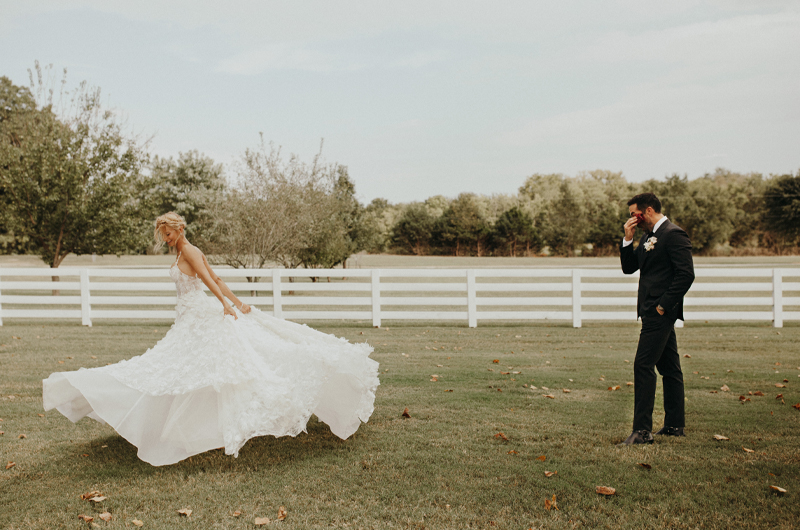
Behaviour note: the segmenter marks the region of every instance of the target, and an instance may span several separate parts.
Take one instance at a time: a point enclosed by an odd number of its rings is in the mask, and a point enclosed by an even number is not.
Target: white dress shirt
[[[652,231],[653,235],[654,234],[662,224],[668,220],[667,216],[663,216],[655,225]],[[623,238],[623,248],[633,243],[633,239],[632,239],[628,241]]]

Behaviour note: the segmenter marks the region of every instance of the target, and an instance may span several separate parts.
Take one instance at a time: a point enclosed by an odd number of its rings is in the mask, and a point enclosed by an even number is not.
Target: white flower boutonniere
[[[652,250],[657,242],[657,238],[654,236],[652,236],[644,243],[644,247],[646,252],[648,252]]]

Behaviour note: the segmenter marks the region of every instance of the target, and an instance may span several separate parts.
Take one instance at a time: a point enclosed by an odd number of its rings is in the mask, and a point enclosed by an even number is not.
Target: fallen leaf
[[[566,388],[562,390],[564,394],[565,393],[571,393],[571,390],[570,389],[566,389]]]
[[[500,371],[501,375],[510,375],[511,372],[505,372],[501,371],[501,373]]]
[[[278,515],[277,519],[279,520],[283,520],[287,518],[288,514],[284,506],[280,506],[278,511]]]
[[[763,392],[759,391],[757,391],[753,393],[753,395],[758,396],[764,396]]]
[[[739,398],[739,401],[743,402],[747,401],[751,401],[750,398],[748,398],[743,395],[742,394]]]
[[[45,415],[40,413],[36,415],[40,416],[38,417],[44,417]]]
[[[549,388],[545,386],[541,387],[542,389],[547,391],[548,389],[549,391]]]
[[[611,495],[615,495],[616,491],[614,488],[605,486],[597,486],[596,489],[596,493],[603,495],[609,496]]]
[[[90,523],[94,520],[94,516],[80,515],[79,514],[78,519],[80,519]]]
[[[112,514],[108,512],[104,512],[99,514],[98,515],[99,518],[106,522],[110,522],[112,519]]]
[[[775,386],[777,388],[784,388],[787,386],[784,384],[780,383],[776,383]]]
[[[487,371],[494,372],[494,369],[490,369],[492,368],[486,370],[489,370]]]
[[[234,517],[238,517],[240,516],[242,512],[238,510],[237,510],[232,513],[233,518]]]
[[[97,497],[102,495],[102,493],[96,490],[93,490],[89,492],[81,495],[80,494],[80,498],[84,500],[89,500],[94,497]]]
[[[645,463],[639,463],[637,465],[649,470],[653,467],[649,464]]]
[[[691,358],[691,355],[689,354],[684,354],[684,356],[682,357],[687,358]]]
[[[494,437],[500,439],[501,439],[504,441],[509,441],[509,438],[502,432],[500,432],[496,434],[495,433]]]
[[[406,407],[403,412],[402,415],[402,417],[409,418],[411,418],[408,407]]]
[[[730,391],[730,388],[726,385],[724,385],[719,389],[725,392]]]
[[[492,362],[496,364],[500,363],[499,362],[499,359],[494,359]]]
[[[27,438],[26,434],[21,434],[17,437],[20,439],[25,439]]]
[[[6,466],[6,470],[13,468],[16,465],[15,462],[13,462],[9,461]]]
[[[509,450],[507,454],[513,455],[517,455],[519,453],[515,450]]]
[[[87,499],[92,502],[97,503],[101,502],[107,499],[107,497],[101,495],[99,496],[94,497]]]
[[[783,381],[784,383],[788,383],[789,381],[788,379],[784,379]]]
[[[537,460],[541,461],[545,461],[546,460],[546,456],[544,455],[540,455],[542,456],[537,457]]]
[[[178,510],[177,513],[182,516],[188,517],[191,515],[192,511],[191,509],[180,509],[182,510]]]
[[[142,527],[144,524],[141,520],[135,519],[134,519],[130,522],[136,526],[138,527]]]
[[[444,392],[453,392],[453,390],[451,389],[448,389],[444,390]]]
[[[628,382],[627,381],[626,386],[632,386],[635,384],[632,382]]]
[[[548,394],[549,395],[544,395],[543,397],[551,399],[555,399],[556,398],[552,395]]]
[[[438,378],[437,378],[434,377],[430,379],[430,382],[438,382]]]
[[[497,389],[498,392],[502,392],[502,389],[500,388]]]
[[[775,399],[777,399],[775,400],[779,399],[783,398],[783,394],[781,393],[782,394],[778,394]]]
[[[547,478],[551,477],[557,474],[557,471],[545,471],[544,474]]]
[[[755,451],[751,449],[744,447],[741,448],[747,453],[754,453]]]
[[[713,436],[715,440],[721,441],[725,441],[729,440],[729,438],[718,434],[716,434]]]
[[[794,405],[791,406],[794,408],[798,410],[800,410],[800,403],[798,403]]]
[[[556,495],[555,494],[552,496],[552,500],[549,499],[545,499],[545,507],[548,511],[549,510],[553,509],[558,510],[556,499]]]
[[[608,390],[611,391],[615,391],[621,389],[621,386],[617,385],[617,386],[608,387]]]
[[[257,517],[255,519],[255,524],[256,526],[269,525],[271,521],[270,520],[269,518],[265,517],[261,518]]]
[[[443,367],[443,365],[439,364],[435,365],[438,367]]]
[[[771,484],[770,489],[780,494],[783,494],[787,492],[787,490],[783,488],[773,485],[772,486]]]

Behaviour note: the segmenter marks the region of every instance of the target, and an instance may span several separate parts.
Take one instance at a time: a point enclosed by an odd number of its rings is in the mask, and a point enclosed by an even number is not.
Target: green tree
[[[478,256],[485,255],[487,248],[487,243],[491,233],[491,226],[485,219],[481,213],[479,205],[475,195],[470,193],[462,193],[455,199],[436,222],[434,233],[434,239],[443,250],[448,250],[456,256],[473,252]]]
[[[166,212],[173,211],[184,217],[187,223],[186,232],[189,237],[201,241],[207,238],[202,232],[205,223],[201,221],[212,202],[220,200],[227,185],[222,166],[209,157],[197,151],[190,151],[179,154],[177,160],[170,157],[154,157],[148,165],[149,174],[140,176],[136,183],[137,207],[141,215],[143,240],[141,244],[141,250],[152,248],[151,230],[145,229],[151,226],[154,218]]]
[[[800,170],[796,175],[789,174],[777,176],[769,182],[764,198],[763,223],[765,230],[776,235],[776,245],[778,249],[798,245],[800,237]]]
[[[401,214],[391,230],[391,243],[394,247],[415,255],[423,255],[427,253],[431,245],[434,228],[436,221],[424,204],[412,203]]]
[[[19,237],[28,238],[32,247],[50,267],[58,267],[68,253],[121,253],[127,251],[136,239],[137,224],[133,220],[131,181],[138,175],[145,157],[141,147],[134,138],[126,135],[113,113],[102,108],[99,89],[88,87],[85,82],[70,94],[70,113],[64,112],[59,117],[52,103],[52,93],[41,83],[42,71],[37,64],[36,69],[39,79],[38,94],[49,94],[22,112],[8,112],[0,124],[0,189],[7,226]],[[17,94],[25,94],[25,90],[17,90]]]
[[[532,251],[538,251],[541,246],[541,240],[535,228],[531,216],[516,205],[500,215],[493,228],[493,238],[496,246],[512,257],[516,256],[524,247],[524,251],[527,255]]]

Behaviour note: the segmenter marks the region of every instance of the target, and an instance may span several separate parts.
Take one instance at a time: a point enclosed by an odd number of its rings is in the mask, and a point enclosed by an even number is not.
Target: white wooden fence
[[[368,321],[378,327],[384,320],[462,321],[475,328],[479,321],[569,320],[577,328],[585,321],[635,320],[638,274],[626,276],[619,269],[577,268],[545,269],[527,268],[523,269],[300,269],[216,270],[243,301],[279,317],[296,320],[318,319]],[[89,327],[97,319],[174,319],[174,308],[176,297],[167,269],[41,268],[0,268],[0,326],[4,318],[77,319]],[[800,320],[800,268],[696,268],[696,279],[685,301],[686,321],[772,321],[775,327],[782,327],[785,320]]]

